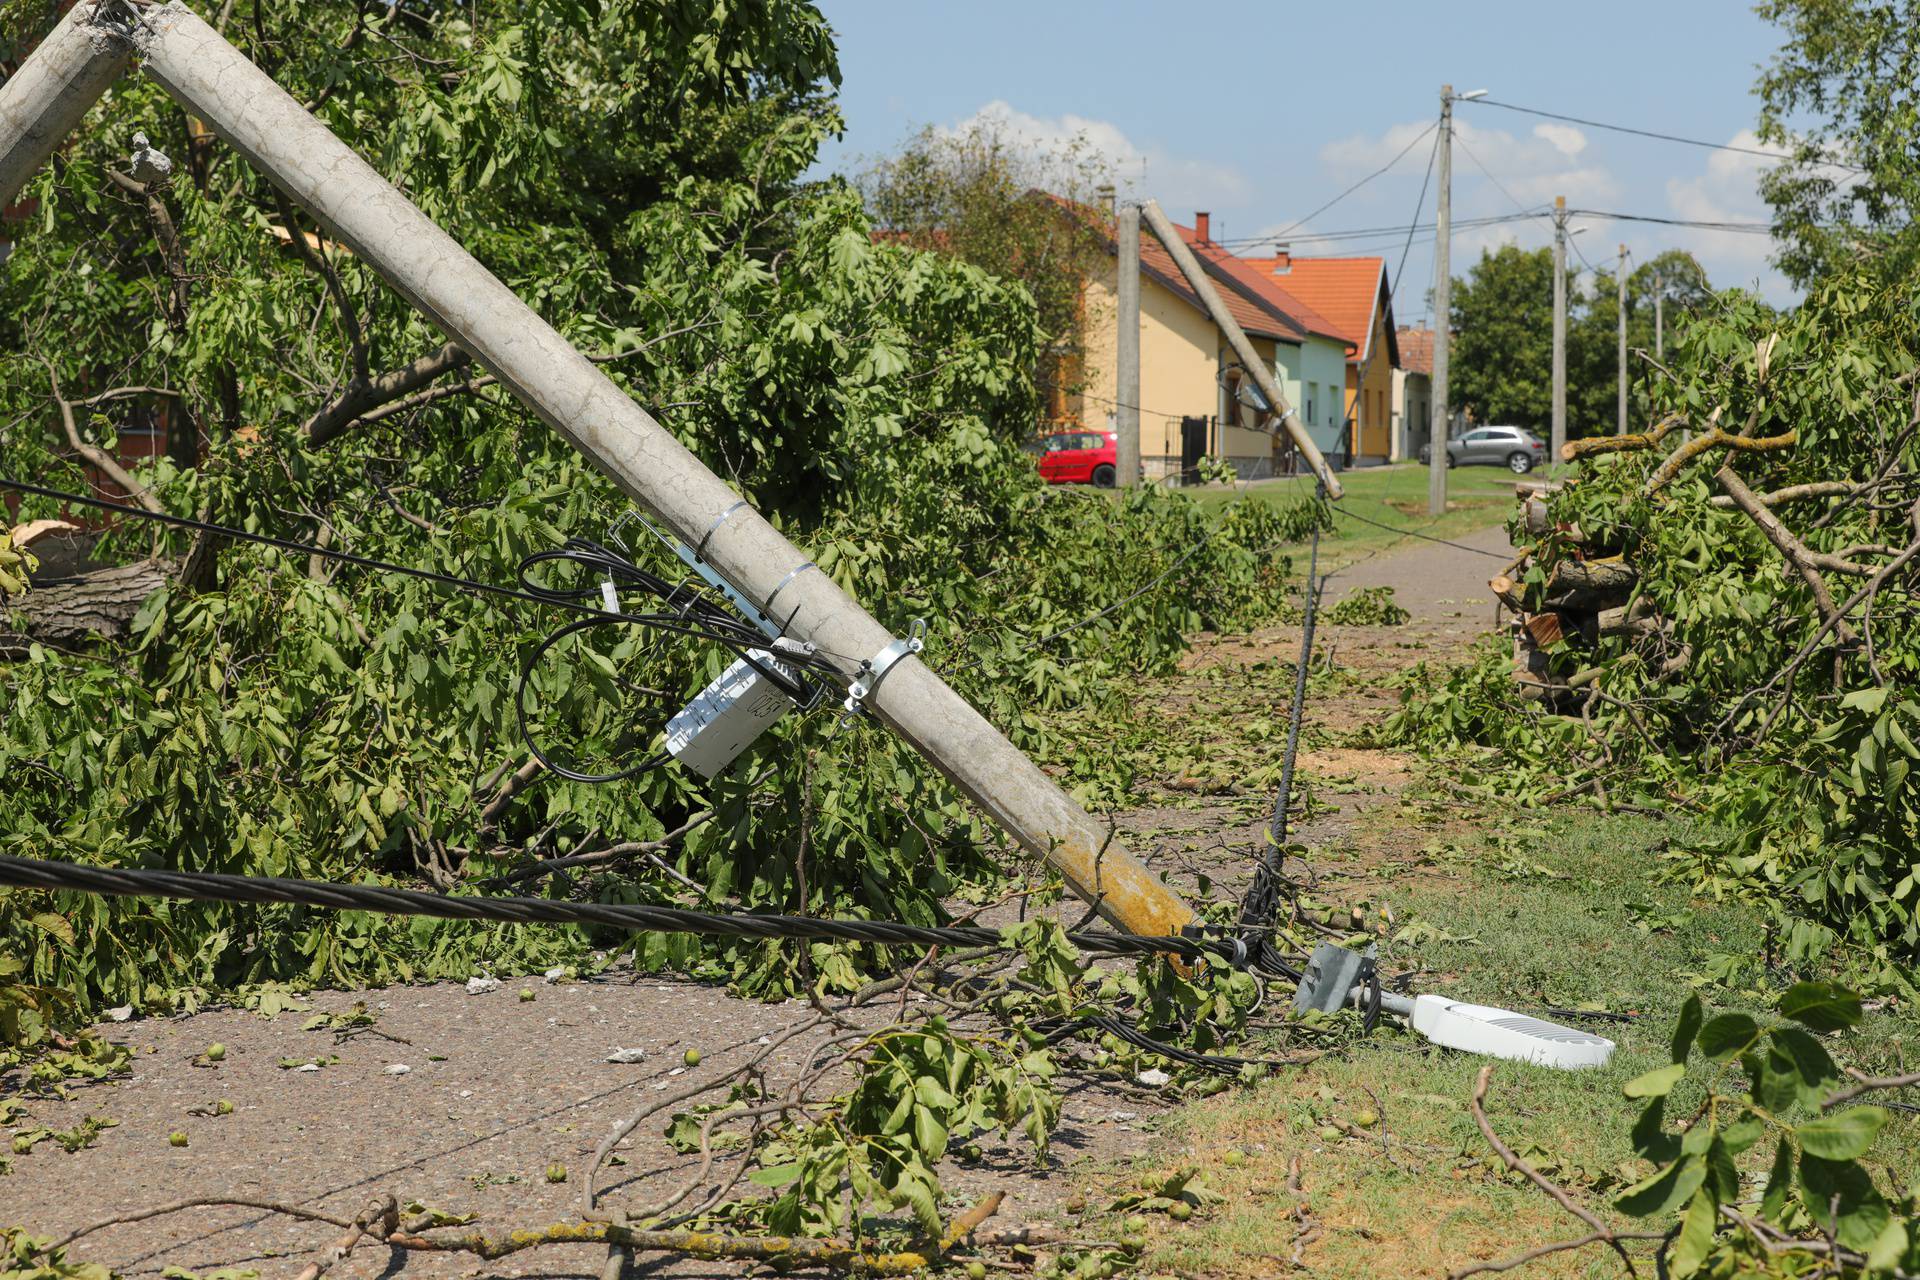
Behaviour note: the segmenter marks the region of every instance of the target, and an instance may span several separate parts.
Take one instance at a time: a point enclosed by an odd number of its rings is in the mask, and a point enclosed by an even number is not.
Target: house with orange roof
[[[1343,414],[1348,427],[1343,449],[1354,463],[1385,462],[1392,456],[1393,371],[1400,363],[1389,281],[1383,257],[1300,257],[1283,248],[1271,257],[1247,257],[1240,260],[1260,276],[1329,320],[1348,347],[1345,372]]]
[[[1158,239],[1141,230],[1140,448],[1144,473],[1150,481],[1191,474],[1201,456],[1226,461],[1243,480],[1295,470],[1297,462],[1284,435],[1264,429],[1266,404],[1204,305]],[[1330,320],[1277,286],[1272,286],[1210,238],[1209,214],[1201,212],[1190,226],[1175,225],[1322,451],[1337,454],[1343,441],[1341,398],[1347,347]],[[1117,385],[1117,250],[1112,249],[1112,216],[1099,213],[1114,255],[1108,270],[1087,282],[1083,350],[1079,370],[1057,390],[1050,414],[1060,425],[1107,426],[1115,420]]]
[[[1404,327],[1397,330],[1396,338],[1401,364],[1393,373],[1391,459],[1398,460],[1418,457],[1420,449],[1430,442],[1432,417],[1431,388],[1434,330],[1422,327]]]

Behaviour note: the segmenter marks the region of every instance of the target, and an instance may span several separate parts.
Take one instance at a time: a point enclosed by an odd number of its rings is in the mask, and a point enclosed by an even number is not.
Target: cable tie
[[[720,513],[713,521],[694,548],[695,559],[703,559],[708,542],[723,523],[727,521],[734,513],[749,505],[745,499],[740,499]]]
[[[768,596],[759,611],[761,618],[769,620],[773,618],[773,604],[781,593],[798,575],[809,570],[817,571],[818,567],[813,561],[807,561],[787,573]]]

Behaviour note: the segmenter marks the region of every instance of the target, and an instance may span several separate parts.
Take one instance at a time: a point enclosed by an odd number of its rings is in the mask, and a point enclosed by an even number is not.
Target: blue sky
[[[895,147],[919,126],[961,127],[985,111],[1035,147],[1081,132],[1110,157],[1136,192],[1153,195],[1181,223],[1208,209],[1216,240],[1281,232],[1390,159],[1436,118],[1439,85],[1490,90],[1489,99],[1721,143],[1753,145],[1755,74],[1777,48],[1777,33],[1745,4],[1716,0],[1629,0],[1610,6],[1460,0],[1457,4],[1094,3],[1090,0],[966,0],[819,0],[841,48],[846,138],[822,155],[822,168],[844,171]],[[1767,220],[1754,183],[1768,160],[1604,132],[1471,103],[1458,106],[1453,216],[1459,221],[1544,206],[1561,193],[1573,207],[1734,223]],[[1716,284],[1756,286],[1777,302],[1793,295],[1768,264],[1767,237],[1587,219],[1575,245],[1598,266],[1624,242],[1639,261],[1670,247],[1694,251]],[[1396,168],[1288,234],[1296,253],[1379,253],[1396,265],[1405,234],[1314,245],[1308,234],[1408,224],[1431,146],[1417,141]],[[1549,242],[1550,224],[1539,218],[1455,232],[1454,273],[1504,239],[1529,247]],[[1416,235],[1395,305],[1403,323],[1422,314],[1433,273],[1431,236]],[[1431,192],[1420,220],[1433,219]]]

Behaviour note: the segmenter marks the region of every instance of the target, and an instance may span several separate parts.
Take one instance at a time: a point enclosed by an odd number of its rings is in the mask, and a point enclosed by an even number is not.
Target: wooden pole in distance
[[[1550,459],[1561,459],[1567,440],[1567,389],[1566,382],[1567,302],[1566,279],[1567,220],[1565,196],[1556,196],[1553,216],[1555,229],[1553,252],[1553,291]]]

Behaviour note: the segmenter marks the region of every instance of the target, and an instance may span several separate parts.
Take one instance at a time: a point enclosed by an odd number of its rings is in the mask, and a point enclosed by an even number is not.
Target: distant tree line
[[[1451,305],[1454,340],[1449,400],[1475,422],[1519,425],[1546,436],[1551,425],[1553,282],[1552,249],[1526,250],[1508,244],[1482,255],[1464,278],[1454,280]],[[1619,298],[1617,277],[1613,272],[1583,273],[1568,269],[1567,416],[1569,437],[1612,432],[1616,421]],[[1667,335],[1714,297],[1705,270],[1690,254],[1674,249],[1629,271],[1626,297],[1630,414],[1645,406],[1644,383],[1655,371],[1648,359],[1656,349],[1656,295],[1663,296]]]

